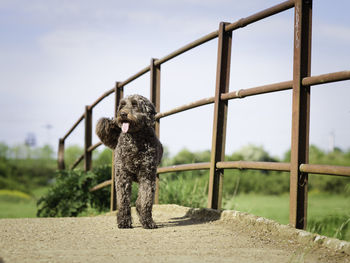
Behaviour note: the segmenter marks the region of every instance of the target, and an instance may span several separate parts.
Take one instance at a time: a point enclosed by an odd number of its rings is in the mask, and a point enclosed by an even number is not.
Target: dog
[[[163,153],[163,148],[155,133],[154,127],[156,110],[153,104],[146,98],[140,95],[131,95],[121,100],[117,112],[117,117],[113,119],[101,118],[98,122],[96,128],[96,133],[104,145],[114,150],[115,182],[117,197],[117,222],[119,228],[132,228],[131,209],[131,197],[132,181],[139,183],[138,196],[136,203],[136,210],[142,227],[146,229],[153,229],[157,227],[152,217],[152,209],[154,198],[157,173],[156,174],[157,166],[160,164]]]

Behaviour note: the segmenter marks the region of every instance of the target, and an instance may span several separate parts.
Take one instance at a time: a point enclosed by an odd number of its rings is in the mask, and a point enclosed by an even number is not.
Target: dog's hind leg
[[[157,228],[157,226],[153,220],[152,217],[152,210],[153,202],[155,191],[155,180],[150,180],[145,178],[141,178],[139,182],[138,197],[136,203],[136,208],[139,218],[140,222],[145,229],[152,229]]]

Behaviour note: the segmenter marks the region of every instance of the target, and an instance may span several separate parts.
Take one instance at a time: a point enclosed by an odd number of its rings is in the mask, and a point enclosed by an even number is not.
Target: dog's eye
[[[126,104],[126,102],[125,101],[121,101],[119,107],[119,109],[123,108]]]
[[[133,108],[137,108],[138,106],[138,104],[136,100],[132,100],[131,103]]]

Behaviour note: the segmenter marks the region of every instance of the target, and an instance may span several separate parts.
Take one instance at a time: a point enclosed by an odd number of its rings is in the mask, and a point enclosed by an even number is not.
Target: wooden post
[[[151,59],[150,68],[150,95],[151,101],[154,105],[156,109],[156,112],[160,112],[160,73],[161,73],[160,69],[160,65],[156,66],[155,66],[154,62],[157,60],[153,58]],[[157,176],[156,181],[156,188],[154,202],[155,204],[159,204],[159,179]],[[159,118],[156,122],[155,127],[155,132],[157,137],[160,138],[160,125]]]
[[[294,53],[293,76],[293,93],[292,116],[292,130],[291,153],[290,191],[290,224],[299,229],[305,229],[307,221],[307,200],[308,178],[308,174],[300,172],[300,164],[304,163],[307,164],[309,157],[309,130],[310,108],[310,86],[302,86],[302,79],[309,76],[311,71],[311,39],[312,17],[312,0],[295,0],[294,42]]]
[[[232,32],[225,32],[225,27],[228,23],[220,23],[218,41],[218,56],[217,61],[216,84],[214,111],[214,113],[211,156],[209,186],[208,195],[208,208],[221,209],[222,191],[223,169],[217,169],[215,164],[219,161],[223,161],[225,156],[226,129],[228,100],[222,101],[220,97],[222,93],[225,93],[229,91],[230,68],[231,54]]]
[[[90,151],[88,151],[88,149],[92,144],[92,108],[91,108],[88,106],[86,106],[85,109],[85,135],[84,154],[84,170],[87,171],[91,170],[92,166],[92,152]]]
[[[117,208],[116,194],[115,181],[115,172],[114,165],[115,161],[114,150],[112,152],[112,160],[111,179],[111,190],[110,209],[111,211],[115,211]],[[115,119],[117,117],[117,113],[118,107],[122,98],[124,93],[123,86],[120,86],[120,82],[116,82],[115,87],[115,106],[114,115]]]
[[[64,156],[65,144],[65,140],[61,138],[59,139],[58,156],[58,169],[60,170],[64,170],[65,168]]]

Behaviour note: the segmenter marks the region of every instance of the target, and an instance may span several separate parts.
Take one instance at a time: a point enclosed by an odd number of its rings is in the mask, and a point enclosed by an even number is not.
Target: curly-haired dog
[[[138,95],[131,95],[121,100],[117,113],[117,118],[113,119],[101,118],[98,122],[96,128],[96,133],[104,144],[114,150],[115,156],[115,181],[117,196],[117,203],[118,209],[117,220],[119,228],[131,228],[132,224],[130,207],[132,180],[139,183],[138,197],[136,203],[136,209],[141,223],[144,228],[152,229],[157,227],[152,218],[152,208],[155,190],[156,174],[156,170],[161,160],[163,152],[162,146],[155,134],[154,128],[156,111],[154,105],[145,97]]]

